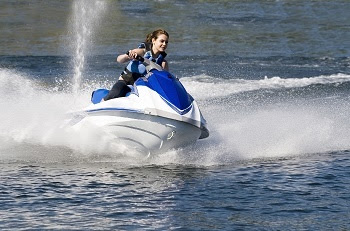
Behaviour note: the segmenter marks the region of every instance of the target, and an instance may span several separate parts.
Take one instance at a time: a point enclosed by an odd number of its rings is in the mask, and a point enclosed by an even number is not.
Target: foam
[[[181,78],[181,81],[186,88],[187,89],[191,89],[190,92],[197,100],[203,100],[215,97],[221,97],[226,96],[232,94],[236,94],[251,91],[266,89],[274,89],[297,88],[304,87],[317,84],[321,84],[325,85],[330,84],[350,82],[350,75],[340,73],[332,75],[326,76],[321,76],[306,78],[290,78],[272,77],[270,78],[266,77],[262,79],[258,80],[233,79],[227,80],[221,80],[219,81],[215,78],[206,75],[202,75],[190,77]]]
[[[208,123],[211,134],[208,139],[200,140],[192,146],[166,152],[148,159],[138,153],[131,150],[115,139],[92,126],[88,124],[80,130],[73,130],[66,126],[67,112],[76,111],[89,104],[91,87],[81,90],[78,95],[68,91],[52,91],[51,86],[43,85],[14,70],[0,69],[0,105],[2,109],[0,115],[0,145],[0,158],[10,160],[19,159],[27,161],[97,161],[120,162],[133,165],[154,164],[188,164],[205,165],[224,164],[244,159],[283,157],[308,153],[319,153],[350,149],[350,122],[349,116],[350,106],[347,98],[323,98],[311,102],[307,99],[297,100],[292,99],[276,104],[261,100],[258,104],[247,105],[245,100],[239,103],[230,101],[220,104],[211,104],[204,102],[209,99],[222,98],[230,99],[232,95],[238,95],[246,91],[265,89],[292,88],[316,84],[340,83],[349,81],[349,76],[340,74],[335,75],[301,79],[283,79],[276,77],[271,79],[255,80],[236,80],[228,81],[219,85],[227,89],[223,91],[213,90],[214,94],[210,97],[202,93],[201,88],[208,89],[217,84],[215,79],[208,76],[205,81],[198,81],[198,76],[193,79],[185,78],[183,82],[195,98],[198,96],[201,109]]]

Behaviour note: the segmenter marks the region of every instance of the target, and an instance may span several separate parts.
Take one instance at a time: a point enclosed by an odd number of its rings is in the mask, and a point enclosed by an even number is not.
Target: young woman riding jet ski
[[[130,61],[126,68],[121,74],[117,82],[113,86],[108,95],[104,97],[104,101],[111,99],[120,97],[124,97],[131,90],[127,85],[133,84],[138,78],[146,74],[146,69],[144,65],[139,61],[136,58],[138,55],[147,59],[154,61],[164,69],[168,71],[168,64],[165,59],[166,55],[165,51],[167,47],[169,39],[169,33],[162,29],[158,29],[147,35],[145,42],[140,44],[137,49],[130,50],[125,54],[119,55],[116,62],[123,63]]]

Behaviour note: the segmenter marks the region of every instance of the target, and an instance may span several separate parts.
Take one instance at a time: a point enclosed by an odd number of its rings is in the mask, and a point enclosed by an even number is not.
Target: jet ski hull
[[[84,126],[88,123],[93,125],[99,128],[108,134],[113,136],[116,138],[116,142],[122,142],[130,148],[140,151],[147,154],[160,152],[174,148],[182,147],[195,142],[200,138],[202,132],[200,128],[191,124],[163,117],[148,115],[143,113],[123,111],[113,110],[105,110],[101,111],[87,112],[86,116],[73,126],[75,127]]]

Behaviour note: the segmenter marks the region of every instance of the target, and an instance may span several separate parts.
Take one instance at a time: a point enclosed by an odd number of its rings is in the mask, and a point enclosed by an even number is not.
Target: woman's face
[[[158,39],[152,39],[153,47],[153,51],[154,53],[163,52],[166,50],[168,43],[168,38],[165,34],[161,34],[156,38]]]

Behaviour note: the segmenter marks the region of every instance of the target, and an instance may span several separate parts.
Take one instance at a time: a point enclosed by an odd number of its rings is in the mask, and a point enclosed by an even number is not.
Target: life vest
[[[154,59],[152,56],[152,50],[151,52],[152,44],[148,43],[142,43],[137,47],[140,48],[146,49],[146,52],[143,57],[157,63],[158,65],[162,65],[163,62],[167,54],[165,52],[161,52],[158,56],[158,57]],[[136,76],[138,73],[141,77],[142,76],[146,75],[146,69],[142,62],[135,60],[131,60],[133,61],[130,61],[126,68],[126,72],[136,73]]]
[[[161,52],[155,60],[152,56],[152,50],[151,52],[152,44],[150,43],[141,43],[138,48],[145,48],[146,50],[146,54],[145,52],[144,58],[146,58],[152,61],[157,63],[157,64],[161,66],[167,54],[165,52]]]

